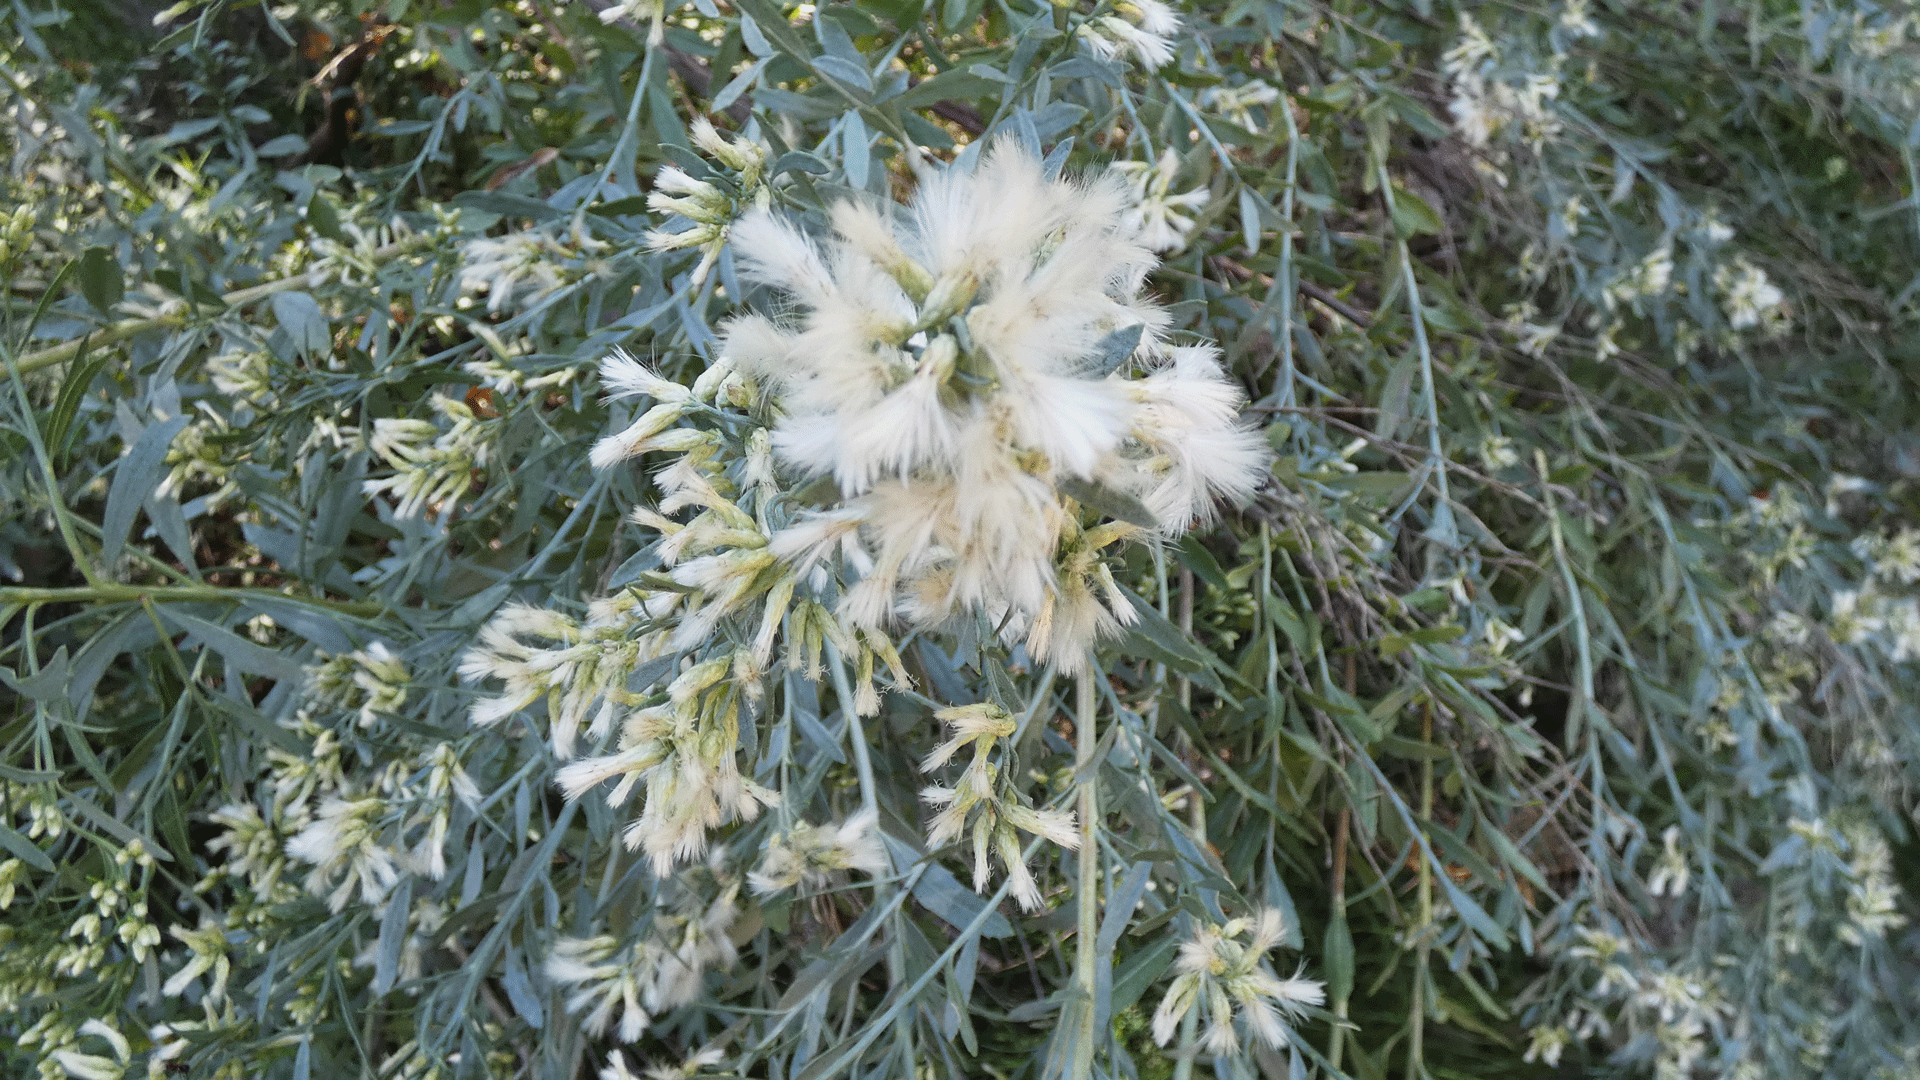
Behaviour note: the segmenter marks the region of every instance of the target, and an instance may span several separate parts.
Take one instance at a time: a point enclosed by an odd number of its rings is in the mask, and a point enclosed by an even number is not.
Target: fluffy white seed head
[[[1211,350],[1167,344],[1168,316],[1142,290],[1156,260],[1132,218],[1134,199],[1118,174],[1079,180],[1051,178],[1025,150],[1003,140],[971,171],[956,167],[926,175],[911,205],[892,213],[870,204],[843,204],[832,211],[834,234],[816,242],[772,214],[749,216],[734,233],[743,272],[783,293],[788,305],[775,319],[749,314],[728,325],[722,355],[774,388],[784,411],[771,436],[775,454],[790,470],[832,478],[843,500],[825,522],[803,520],[773,540],[773,551],[810,568],[839,540],[847,561],[870,564],[843,594],[840,615],[857,625],[876,626],[904,617],[924,627],[974,609],[1021,629],[1039,658],[1075,667],[1090,645],[1133,613],[1110,602],[1119,592],[1090,567],[1063,578],[1059,563],[1078,516],[1064,488],[1091,481],[1142,501],[1172,536],[1212,512],[1214,499],[1249,496],[1265,468],[1265,445],[1236,426],[1241,394],[1222,376]],[[1126,26],[1162,26],[1171,15],[1150,3],[1127,8]],[[607,446],[607,458],[654,435],[643,429]]]

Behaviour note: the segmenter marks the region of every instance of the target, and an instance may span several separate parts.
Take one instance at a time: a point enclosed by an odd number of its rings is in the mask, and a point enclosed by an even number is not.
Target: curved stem
[[[182,326],[191,320],[195,310],[189,305],[171,313],[155,317],[124,320],[93,331],[89,335],[27,354],[19,358],[16,365],[22,375],[72,360],[83,347],[102,348],[153,330]],[[324,280],[326,270],[316,270],[226,293],[220,297],[227,308],[240,307],[280,292],[317,286]],[[414,237],[377,248],[369,257],[374,260],[384,261],[426,242],[429,237]]]
[[[113,603],[138,602],[153,600],[219,602],[241,602],[254,599],[319,607],[357,616],[377,616],[388,609],[384,605],[369,601],[345,601],[295,596],[267,589],[205,585],[145,586],[110,583],[68,587],[0,587],[0,603],[32,604],[97,601]]]

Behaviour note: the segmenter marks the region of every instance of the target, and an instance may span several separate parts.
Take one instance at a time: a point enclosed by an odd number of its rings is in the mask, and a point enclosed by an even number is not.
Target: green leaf
[[[543,1003],[531,984],[518,950],[510,947],[506,950],[505,971],[502,983],[508,997],[516,1012],[534,1028],[539,1029],[544,1026],[544,1012]]]
[[[1257,194],[1252,188],[1243,186],[1239,191],[1238,198],[1244,244],[1248,253],[1253,254],[1259,251],[1262,234],[1260,201]]]
[[[375,971],[371,989],[375,996],[385,995],[393,986],[398,972],[400,956],[408,934],[413,886],[412,875],[404,875],[400,882],[389,894],[380,925],[376,948]]]
[[[101,525],[102,546],[101,557],[104,564],[110,567],[116,562],[132,528],[139,508],[154,491],[166,474],[165,456],[175,435],[187,426],[187,416],[176,416],[171,419],[149,425],[135,441],[130,450],[117,464],[107,498]]]
[[[751,19],[763,40],[796,60],[809,63],[813,54],[802,37],[795,33],[792,25],[780,7],[768,0],[736,0],[735,7]]]
[[[1386,90],[1381,94],[1396,116],[1422,135],[1430,139],[1446,139],[1454,136],[1452,131],[1423,106],[1398,91]]]
[[[78,283],[84,298],[103,315],[111,315],[111,310],[124,296],[124,278],[122,269],[110,249],[103,246],[92,246],[82,251],[77,264]]]
[[[1055,487],[1063,494],[1107,517],[1146,528],[1157,528],[1159,523],[1148,509],[1132,496],[1108,488],[1095,482],[1067,475],[1056,482]]]
[[[1178,560],[1209,586],[1225,593],[1233,590],[1218,562],[1196,534],[1190,533],[1181,539],[1176,549]]]
[[[1308,626],[1285,598],[1277,594],[1270,593],[1264,598],[1269,619],[1285,636],[1295,653],[1308,653],[1312,646],[1312,636]]]
[[[936,864],[929,864],[913,887],[912,896],[926,909],[956,929],[963,929],[979,917],[987,902],[962,884],[950,871]],[[1000,938],[1013,936],[1013,927],[1003,915],[995,912],[988,916],[979,933],[985,937]]]
[[[301,291],[289,291],[274,294],[269,304],[277,322],[290,338],[294,347],[310,359],[328,356],[331,349],[331,333],[328,321],[316,300],[308,293]]]
[[[538,223],[557,219],[564,216],[566,212],[540,199],[504,192],[468,191],[455,196],[452,201],[455,206],[480,212],[497,214],[508,218],[529,220]]]
[[[307,139],[297,134],[289,133],[274,138],[256,148],[255,153],[264,158],[287,157],[304,153],[308,148]]]
[[[340,243],[348,243],[348,237],[341,226],[338,214],[327,197],[316,192],[309,200],[306,210],[306,219],[309,226],[319,236]],[[305,141],[301,139],[301,145],[304,150]]]
[[[11,852],[23,862],[45,873],[52,873],[55,867],[44,851],[21,834],[5,824],[0,824],[0,846]]]
[[[850,61],[834,55],[820,55],[812,59],[813,67],[823,75],[867,93],[871,93],[873,88],[871,77],[865,69]]]
[[[1321,968],[1326,980],[1327,1000],[1336,1003],[1349,1000],[1354,984],[1354,943],[1345,912],[1343,908],[1335,911],[1328,924],[1322,945]]]
[[[48,661],[34,675],[22,677],[11,669],[0,666],[0,683],[4,683],[29,700],[52,702],[65,695],[71,675],[71,664],[66,646],[62,644]]]
[[[1523,854],[1508,836],[1498,827],[1483,819],[1478,833],[1487,838],[1502,861],[1543,892],[1552,892],[1545,877],[1535,864]]]
[[[1380,393],[1380,404],[1374,427],[1374,434],[1383,439],[1393,439],[1406,415],[1413,382],[1420,369],[1418,354],[1409,349],[1389,370],[1387,379]]]
[[[647,213],[647,195],[637,195],[609,201],[592,207],[587,212],[594,215],[608,218],[643,215]]]
[[[1190,674],[1210,673],[1213,658],[1145,601],[1129,592],[1128,597],[1136,612],[1136,621],[1129,629],[1123,647]]]
[[[263,647],[203,618],[188,614],[172,606],[162,606],[160,610],[164,620],[197,637],[209,648],[220,654],[236,671],[267,676],[281,681],[298,682],[303,676],[301,665],[281,652]]]
[[[81,404],[94,379],[111,358],[111,354],[90,352],[91,335],[82,341],[80,350],[69,368],[49,416],[45,432],[46,445],[56,467],[64,465],[73,432],[73,425]]]
[[[869,135],[865,124],[857,110],[846,113],[842,122],[842,163],[847,182],[853,188],[862,189],[867,186],[871,162],[869,146]],[[822,61],[836,59],[831,57],[821,57]]]
[[[1138,347],[1144,331],[1144,324],[1136,324],[1115,330],[1105,335],[1094,347],[1085,364],[1085,376],[1090,377],[1104,377],[1116,371],[1131,358]]]
[[[1166,934],[1150,945],[1133,953],[1114,970],[1111,992],[1111,1007],[1113,1014],[1118,1015],[1134,1005],[1161,976],[1170,965],[1179,944],[1178,935]]]
[[[1354,493],[1361,502],[1375,506],[1384,506],[1399,502],[1408,494],[1414,481],[1408,473],[1389,471],[1376,471],[1333,475],[1320,480],[1329,487]]]
[[[1449,900],[1474,931],[1493,948],[1503,950],[1507,948],[1508,940],[1506,933],[1488,914],[1480,904],[1454,883],[1450,875],[1442,871],[1436,872],[1435,877],[1443,887]]]
[[[769,176],[777,176],[792,171],[797,171],[824,177],[832,172],[832,166],[812,153],[797,150],[785,153],[775,160],[769,171]]]
[[[917,84],[889,102],[891,106],[904,110],[923,109],[947,100],[969,100],[1002,93],[1006,89],[1001,83],[965,69],[949,69]]]
[[[1424,234],[1438,235],[1445,231],[1445,224],[1438,212],[1423,199],[1395,183],[1393,194],[1392,215],[1396,231],[1403,237]]]

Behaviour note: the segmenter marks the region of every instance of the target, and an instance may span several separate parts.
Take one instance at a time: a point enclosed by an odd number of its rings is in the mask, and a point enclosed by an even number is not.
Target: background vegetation
[[[639,1067],[771,1077],[1070,1075],[1081,1007],[1101,1076],[1901,1076],[1920,1072],[1920,941],[1914,927],[1920,470],[1914,387],[1920,296],[1920,51],[1908,6],[1855,0],[1515,4],[1242,2],[1190,5],[1164,65],[1126,46],[1144,8],[979,0],[831,3],[239,3],[16,0],[4,18],[0,442],[0,1059],[11,1076],[572,1077]],[[595,363],[621,345],[691,385],[746,290],[725,247],[649,250],[651,182],[668,163],[812,221],[850,191],[905,197],[913,147],[964,164],[997,134],[1074,173],[1129,163],[1142,202],[1191,217],[1150,284],[1188,340],[1216,340],[1277,457],[1259,497],[1177,544],[1114,562],[1146,617],[1101,653],[1100,833],[1100,984],[1093,1004],[1073,997],[1074,857],[1047,848],[1033,861],[1049,906],[1034,914],[966,887],[966,852],[925,849],[918,763],[943,736],[933,709],[986,700],[1025,720],[1003,771],[1038,804],[1075,788],[1073,687],[981,631],[900,639],[903,681],[862,721],[837,646],[819,680],[779,670],[743,730],[743,766],[813,822],[877,806],[890,869],[764,897],[744,884],[786,814],[716,832],[714,857],[661,880],[616,842],[622,815],[562,797],[539,717],[475,727],[460,658],[510,601],[577,614],[658,567],[658,534],[622,515],[655,495],[642,469],[593,471],[586,448],[629,414],[603,403]],[[1262,907],[1285,915],[1281,965],[1326,981],[1327,1005],[1296,1020],[1290,1047],[1183,1056],[1147,1030],[1181,939]],[[611,966],[585,984],[645,998],[645,1031],[600,1025],[554,956]],[[347,855],[318,865],[296,844],[329,797],[365,799]],[[689,138],[699,116],[767,148],[761,188]]]

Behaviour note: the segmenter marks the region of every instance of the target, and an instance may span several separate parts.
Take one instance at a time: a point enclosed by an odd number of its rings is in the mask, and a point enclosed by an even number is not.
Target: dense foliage
[[[1909,9],[1859,0],[1474,3],[944,0],[243,4],[20,0],[0,16],[0,275],[0,1059],[9,1075],[108,1077],[829,1076],[1898,1077],[1920,1073],[1920,930],[1912,924],[1920,752],[1920,432],[1914,394],[1920,300],[1920,46]]]

